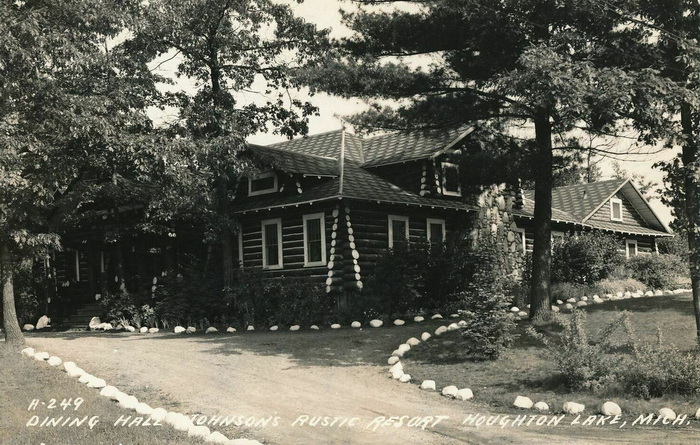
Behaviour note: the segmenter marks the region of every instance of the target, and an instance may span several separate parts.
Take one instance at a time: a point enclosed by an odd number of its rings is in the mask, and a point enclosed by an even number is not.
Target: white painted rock
[[[410,351],[411,347],[411,346],[405,343],[400,345],[399,346],[397,349],[405,353],[406,352]]]
[[[408,374],[403,374],[399,379],[399,381],[403,383],[407,383],[411,381],[411,376]]]
[[[405,343],[412,347],[417,345],[420,344],[420,340],[414,337],[410,337]]]
[[[436,389],[436,384],[434,380],[425,380],[420,384],[420,389],[425,390],[431,390],[435,391]]]
[[[463,388],[458,390],[455,396],[455,398],[465,401],[473,398],[473,393],[471,389],[467,388]]]
[[[538,401],[540,402],[535,403],[533,407],[537,410],[540,411],[547,411],[550,409],[549,408],[548,404],[543,401]]]
[[[78,380],[80,383],[87,384],[91,379],[96,378],[90,374],[86,373],[81,376],[80,376]]]
[[[460,328],[458,324],[456,323],[451,323],[447,328],[448,331],[454,331],[459,329]]]
[[[126,326],[125,329],[130,332],[134,332],[136,331],[135,327],[131,326]]]
[[[622,298],[624,297],[624,293],[622,292],[618,292],[615,294],[617,298]]]
[[[137,398],[133,396],[122,393],[118,394],[118,405],[125,409],[135,409],[139,402]]]
[[[571,311],[572,310],[574,306],[570,303],[566,303],[564,306],[564,309],[567,310]]]
[[[166,417],[165,422],[170,424],[174,428],[180,431],[188,431],[191,426],[192,426],[192,422],[190,418],[185,416],[182,414],[169,412]],[[169,421],[167,417],[173,415]]]
[[[196,328],[192,326],[188,326],[185,331],[187,334],[191,334],[196,333],[197,329]]]
[[[431,318],[433,320],[437,319],[441,319],[443,318],[442,315],[438,314],[434,314]]]
[[[253,325],[249,325],[247,328],[247,331],[254,331],[255,329]]]
[[[319,330],[319,327],[317,325],[313,325],[309,328],[312,330]]]
[[[33,356],[35,360],[40,361],[44,361],[49,359],[50,355],[48,352],[41,351],[43,352],[35,352],[34,356]]]
[[[533,407],[533,403],[531,399],[529,397],[521,396],[517,396],[515,400],[513,405],[518,408],[525,409],[529,409]]]
[[[91,330],[94,330],[98,328],[102,323],[99,317],[92,317],[88,325]]]
[[[370,326],[374,328],[377,328],[382,326],[383,325],[383,321],[378,319],[374,319],[370,321]]]
[[[403,366],[401,362],[397,362],[390,368],[389,372],[392,373],[396,370],[400,370],[403,371]]]
[[[270,327],[269,330],[274,332],[275,331],[276,331],[280,328],[276,325],[274,325]]]
[[[394,356],[398,358],[403,358],[404,354],[404,351],[397,349],[392,352],[392,356]]]
[[[608,416],[616,416],[621,414],[621,409],[619,405],[611,401],[607,401],[601,405],[600,410],[601,414]]]
[[[146,416],[151,415],[154,411],[152,407],[151,407],[147,404],[143,402],[139,402],[135,408],[135,410],[138,414]]]
[[[462,320],[461,319],[458,323],[457,322],[458,326],[463,327],[465,327],[469,324],[466,321]]]
[[[523,319],[528,318],[529,314],[529,313],[525,311],[522,311],[517,314],[520,319]]]
[[[456,386],[452,385],[446,387],[444,387],[441,392],[442,396],[452,397],[456,397],[457,393],[459,390]]]
[[[290,326],[289,330],[292,331],[296,331],[300,330],[300,326],[298,325],[294,325]]]
[[[448,331],[448,328],[445,326],[441,326],[437,328],[434,334],[437,336],[439,336],[443,334]]]
[[[654,296],[654,292],[650,290],[648,291],[646,291],[644,295],[648,297],[653,296]]]
[[[193,425],[189,427],[188,432],[188,437],[197,437],[204,438],[208,437],[211,433],[210,429],[205,425]]]
[[[423,322],[425,320],[423,316],[415,316],[413,319],[414,322]]]
[[[87,383],[87,387],[94,388],[98,389],[103,388],[106,386],[106,382],[104,379],[98,378],[93,376]]]
[[[35,353],[35,352],[34,348],[28,347],[21,350],[21,354],[26,357],[33,357]]]
[[[421,339],[422,341],[426,341],[432,337],[431,333],[425,332],[421,334]]]
[[[34,330],[34,325],[30,324],[24,324],[22,328],[23,331],[30,331]]]
[[[397,380],[400,379],[403,374],[404,374],[402,369],[395,368],[391,373],[392,378]]]
[[[516,313],[516,314],[521,311],[520,310],[517,306],[512,306],[510,310],[512,313]]]
[[[353,321],[351,324],[351,327],[354,328],[359,328],[361,327],[361,323],[357,321]]]
[[[566,302],[566,303],[575,304],[577,301],[577,299],[572,297],[572,298],[567,299]]]
[[[632,298],[640,298],[644,295],[641,293],[636,293],[636,292],[632,294]]]
[[[51,366],[58,366],[62,364],[62,360],[59,357],[55,356],[51,356],[47,361],[47,363]]]
[[[36,324],[36,329],[39,330],[48,327],[50,327],[50,318],[45,315],[41,317],[40,317]]]
[[[390,358],[389,356],[388,363],[389,365],[393,365],[399,362],[399,358],[395,356],[391,356]]]
[[[228,327],[226,331],[228,333],[235,333],[236,331],[236,329],[232,327]]]
[[[580,301],[576,303],[576,307],[583,307],[588,305],[589,304],[585,301]]]
[[[141,327],[139,330],[140,333],[148,333],[149,331],[149,329],[148,328],[144,326],[145,327]]]
[[[153,328],[149,328],[148,332],[151,333],[157,333],[159,332],[159,328],[155,327],[151,327]]]
[[[666,407],[662,408],[658,411],[658,416],[662,419],[666,419],[670,421],[672,421],[676,419],[676,414],[672,409]]]
[[[205,437],[205,442],[221,444],[229,444],[229,439],[225,436],[219,432],[215,431],[214,430],[206,439]]]
[[[556,304],[559,305],[561,305],[565,303],[561,300],[556,300]]]
[[[461,316],[457,313],[452,313],[454,314],[450,314],[450,318],[458,318]]]
[[[657,290],[655,291],[654,292],[654,296],[661,296],[663,295],[663,291],[661,290]]]
[[[604,301],[602,299],[598,298],[595,298],[592,300],[594,304],[602,304]]]
[[[400,319],[397,319],[392,323],[396,326],[403,326],[405,323],[405,321]]]
[[[624,299],[625,298],[630,298],[632,297],[632,293],[629,291],[628,291],[623,294]]]
[[[77,368],[77,367],[74,362],[70,361],[63,363],[64,371],[68,371],[69,368]]]
[[[183,333],[187,330],[184,327],[180,326],[176,326],[174,329],[174,333],[178,334]]]
[[[698,419],[700,419],[700,409],[699,407],[695,414],[695,418]]]
[[[165,409],[161,408],[155,408],[151,414],[150,413],[150,418],[156,421],[164,421],[168,413]]]
[[[590,299],[586,296],[582,296],[581,299],[581,301],[584,301],[586,302]]]
[[[80,368],[76,366],[66,369],[67,374],[71,377],[73,378],[77,378],[81,377],[86,374],[85,371]]]
[[[214,327],[209,327],[205,330],[205,334],[213,333],[217,333],[218,331],[218,329]]]
[[[553,313],[558,313],[560,312],[560,308],[557,306],[552,306],[551,308]]]
[[[336,323],[331,325],[331,329],[340,329],[341,327],[341,325]]]
[[[119,392],[117,388],[113,386],[105,386],[100,390],[99,394],[102,396],[115,400],[116,396]]]
[[[585,410],[585,405],[579,403],[573,402],[565,402],[563,405],[563,411],[568,414],[579,414]]]

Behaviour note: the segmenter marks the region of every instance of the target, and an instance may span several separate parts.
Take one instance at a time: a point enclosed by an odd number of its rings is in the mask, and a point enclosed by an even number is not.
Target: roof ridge
[[[329,135],[327,134],[338,133],[344,131],[342,128],[341,129],[331,130],[319,133],[302,135],[302,137],[294,139],[289,139],[285,141],[282,141],[266,145],[264,147],[271,147],[301,140],[305,139],[314,138],[318,136]]]
[[[324,156],[308,153],[298,151],[288,150],[270,145],[264,146],[257,145],[256,148],[269,149],[279,151],[283,151],[283,152],[295,155],[304,156],[320,159],[335,161],[339,160],[336,158]]]

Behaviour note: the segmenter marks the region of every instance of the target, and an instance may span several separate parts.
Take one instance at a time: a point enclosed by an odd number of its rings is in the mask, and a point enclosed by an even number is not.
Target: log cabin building
[[[341,130],[309,136],[266,146],[251,145],[247,152],[259,167],[257,173],[238,181],[230,209],[239,223],[235,247],[240,267],[260,269],[266,277],[293,277],[325,286],[327,292],[337,292],[340,307],[351,293],[362,288],[364,279],[373,273],[374,264],[388,249],[401,242],[442,243],[452,235],[469,230],[478,212],[476,200],[462,194],[458,157],[472,129],[464,127],[440,133],[395,133],[363,138]],[[598,230],[615,234],[620,240],[620,249],[628,256],[655,252],[657,238],[673,236],[631,181],[625,178],[557,188],[553,190],[552,227],[554,237],[590,230]],[[66,238],[68,248],[56,257],[56,276],[64,291],[82,289],[87,296],[103,289],[109,254],[104,248],[82,236]],[[125,247],[127,254],[125,277],[137,274],[149,287],[152,273],[154,285],[162,272],[177,262],[177,255],[185,246],[202,245],[181,232],[167,237],[135,237],[133,243]],[[513,196],[509,208],[520,236],[516,241],[520,251],[532,251],[534,192],[521,191]]]

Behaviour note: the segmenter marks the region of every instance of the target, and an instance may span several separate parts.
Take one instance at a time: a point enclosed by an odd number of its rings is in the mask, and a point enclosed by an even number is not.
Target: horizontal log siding
[[[643,228],[649,227],[648,225],[630,202],[626,198],[622,192],[618,192],[614,197],[622,200],[622,210],[623,220],[622,222],[616,221],[612,221],[611,218],[610,204],[609,199],[590,219],[590,221],[598,221],[610,223],[615,223],[623,225],[628,225]],[[620,230],[625,230],[622,226]]]
[[[437,209],[419,208],[402,205],[385,205],[356,201],[352,201],[350,205],[353,234],[355,244],[360,257],[359,262],[364,277],[372,274],[376,261],[388,251],[388,215],[405,216],[409,218],[409,241],[415,243],[422,243],[427,242],[427,218],[445,219],[446,238],[459,230],[467,229],[471,222],[472,214],[465,211],[456,211],[444,209]]]
[[[327,265],[304,267],[303,216],[308,214],[323,213],[325,217],[326,259],[330,258],[331,230],[333,223],[333,218],[331,214],[333,207],[312,205],[289,209],[250,213],[239,217],[239,221],[242,230],[243,250],[243,268],[262,268],[262,242],[261,221],[271,219],[280,218],[282,225],[282,237],[283,269],[263,269],[264,274],[269,277],[307,277],[320,284],[325,281],[327,274]],[[238,246],[236,241],[235,251],[238,256]]]

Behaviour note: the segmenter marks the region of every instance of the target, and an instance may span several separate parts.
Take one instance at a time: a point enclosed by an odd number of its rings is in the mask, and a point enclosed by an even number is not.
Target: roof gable
[[[598,209],[614,195],[627,180],[623,179],[614,179],[612,180],[566,186],[559,187],[552,189],[552,207],[560,210],[573,216],[577,222],[584,222]],[[528,190],[524,192],[526,198],[534,200],[534,190]]]

